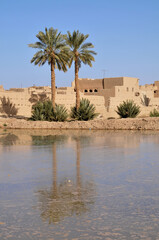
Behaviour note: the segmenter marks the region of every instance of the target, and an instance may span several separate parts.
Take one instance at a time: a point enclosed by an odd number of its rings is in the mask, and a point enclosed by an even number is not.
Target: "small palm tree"
[[[60,70],[67,71],[67,66],[69,58],[69,48],[70,47],[66,46],[66,42],[62,34],[58,33],[58,29],[48,28],[50,29],[45,28],[45,33],[41,31],[36,35],[39,41],[33,44],[29,44],[28,46],[33,48],[37,48],[40,50],[39,51],[35,53],[35,54],[31,60],[31,63],[33,63],[40,66],[45,64],[47,61],[49,65],[51,65],[51,96],[52,100],[53,108],[55,108],[55,88],[56,90],[55,83],[55,68],[57,68]]]
[[[66,36],[65,37],[67,43],[70,47],[71,54],[70,58],[69,67],[71,67],[73,60],[75,63],[75,80],[76,98],[76,108],[78,109],[80,106],[80,101],[79,84],[78,75],[79,67],[81,66],[81,62],[85,63],[83,64],[88,64],[91,68],[92,66],[92,61],[95,61],[93,55],[97,55],[95,54],[97,53],[89,49],[95,47],[91,44],[93,43],[84,43],[85,41],[89,36],[88,34],[86,35],[85,35],[81,33],[77,30],[76,32],[75,30],[72,34],[68,31]]]

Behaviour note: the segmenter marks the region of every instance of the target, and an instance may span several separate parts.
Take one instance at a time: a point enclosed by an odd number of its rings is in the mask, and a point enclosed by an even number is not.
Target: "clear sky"
[[[31,64],[30,61],[36,50],[28,47],[27,44],[37,42],[36,34],[40,31],[44,31],[46,26],[56,28],[64,34],[68,31],[78,30],[83,33],[90,35],[88,41],[93,43],[95,47],[94,49],[98,54],[95,58],[96,60],[92,68],[82,65],[79,74],[79,78],[86,78],[118,77],[123,76],[136,77],[140,79],[140,85],[147,83],[152,83],[156,80],[159,80],[159,0],[65,0],[0,0],[0,28],[1,32],[0,37],[0,86],[2,83],[5,89],[12,87],[28,87],[34,84],[38,86],[50,85],[50,66],[47,64],[41,67]],[[74,66],[65,73],[56,70],[56,86],[70,86],[74,78]]]

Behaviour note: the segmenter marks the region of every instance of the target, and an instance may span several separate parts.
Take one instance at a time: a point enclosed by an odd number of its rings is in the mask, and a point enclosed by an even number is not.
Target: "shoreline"
[[[141,118],[111,119],[98,119],[87,121],[78,121],[62,122],[58,122],[36,121],[28,121],[23,119],[9,118],[0,118],[0,129],[36,129],[63,130],[115,130],[153,130],[158,131],[159,129],[159,117],[143,117],[145,118]]]

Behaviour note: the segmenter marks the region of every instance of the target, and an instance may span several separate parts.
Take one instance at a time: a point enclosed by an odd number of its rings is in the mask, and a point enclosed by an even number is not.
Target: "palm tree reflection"
[[[38,191],[39,202],[38,203],[38,208],[41,212],[41,216],[44,221],[49,221],[49,224],[54,223],[60,222],[66,217],[74,215],[78,216],[91,210],[91,207],[94,202],[94,198],[95,192],[94,187],[92,182],[86,182],[82,184],[80,172],[80,141],[77,137],[76,142],[76,183],[70,180],[65,180],[57,184],[57,168],[56,145],[57,141],[52,144],[53,162],[53,183],[51,189],[43,189]]]

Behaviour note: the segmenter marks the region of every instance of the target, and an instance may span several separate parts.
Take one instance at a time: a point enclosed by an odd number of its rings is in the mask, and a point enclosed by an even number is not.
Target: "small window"
[[[154,92],[155,93],[157,93],[156,89]]]
[[[127,86],[127,91],[128,93],[129,89]]]
[[[134,92],[134,88],[132,88],[132,92]]]
[[[85,88],[84,92],[88,92],[87,88],[86,90]]]
[[[120,92],[120,89],[118,89],[118,92]]]
[[[89,92],[93,92],[91,88],[89,91]]]
[[[94,92],[98,92],[97,88],[96,90],[95,88]]]

